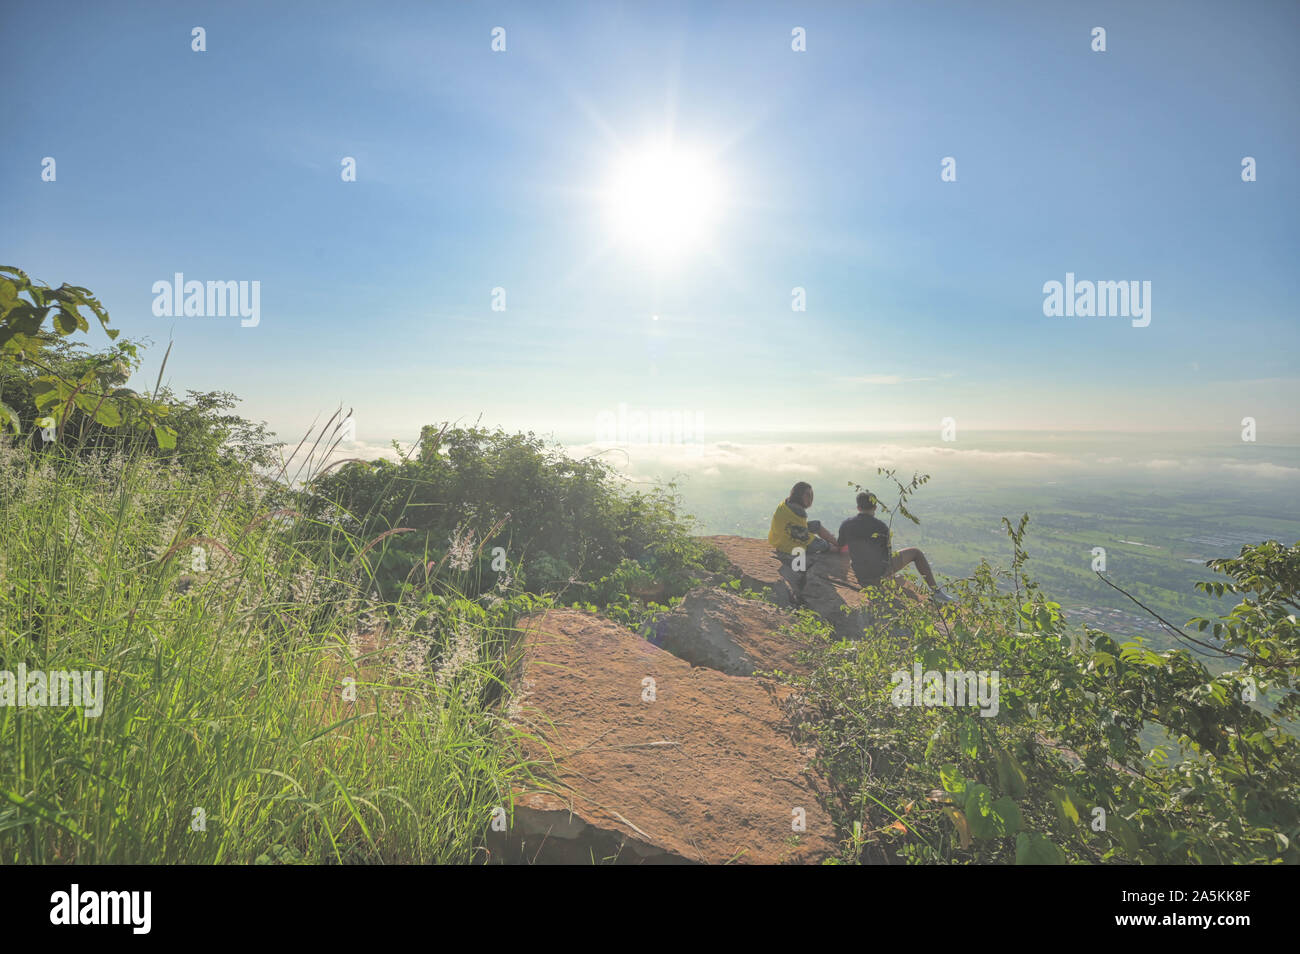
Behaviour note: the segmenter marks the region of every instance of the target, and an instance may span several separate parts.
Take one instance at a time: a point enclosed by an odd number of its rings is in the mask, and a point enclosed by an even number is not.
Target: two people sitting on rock
[[[936,602],[947,603],[953,601],[936,583],[929,564],[922,551],[916,548],[906,548],[894,554],[891,549],[891,535],[888,525],[876,518],[877,500],[871,492],[860,492],[856,498],[858,513],[841,524],[838,537],[841,548],[847,548],[853,572],[861,587],[873,586],[914,564],[932,590],[931,596]]]
[[[801,592],[806,581],[808,560],[815,554],[829,551],[839,546],[836,538],[817,521],[807,520],[807,512],[814,499],[813,489],[809,483],[801,481],[794,484],[788,497],[778,505],[772,517],[768,538],[783,566],[782,574],[793,574],[792,584],[797,595]]]

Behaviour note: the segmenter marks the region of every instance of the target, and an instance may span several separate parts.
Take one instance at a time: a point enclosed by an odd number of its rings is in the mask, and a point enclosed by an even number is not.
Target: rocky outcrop
[[[704,539],[721,549],[746,587],[768,594],[771,603],[710,586],[698,588],[641,635],[591,613],[560,608],[523,620],[509,718],[520,731],[524,760],[536,766],[536,780],[512,791],[509,824],[488,837],[493,860],[509,862],[744,863],[816,863],[836,853],[837,836],[821,801],[826,786],[809,764],[813,753],[794,745],[784,706],[790,691],[763,674],[805,671],[799,639],[789,633],[798,582],[763,541],[722,535]],[[870,611],[852,575],[847,555],[831,552],[812,558],[798,601],[832,623],[839,638],[861,638]]]
[[[804,606],[817,612],[833,625],[839,638],[861,638],[866,619],[863,609],[863,596],[852,573],[847,553],[832,551],[810,557],[801,594]],[[760,592],[767,591],[777,605],[792,606],[797,602],[798,583],[775,555],[767,541],[733,536],[714,536],[701,539],[719,548],[728,558],[733,573],[740,575],[743,585]]]
[[[511,825],[488,840],[496,861],[588,863],[605,860],[639,863],[815,863],[835,853],[836,835],[819,799],[826,786],[808,765],[811,754],[792,743],[782,705],[786,691],[767,680],[735,675],[684,660],[605,618],[566,608],[525,619],[510,719],[523,733],[524,756],[537,760],[539,780],[514,792]],[[715,591],[699,592],[673,625],[679,635],[694,617],[715,634],[697,643],[717,647],[699,657],[726,662],[733,669],[768,666],[792,656],[792,649],[778,647],[773,636],[748,638],[739,628],[752,623],[759,629],[777,624],[779,611],[757,604],[752,612],[735,604],[739,598]],[[723,637],[739,640],[727,651]]]
[[[810,560],[806,582],[802,593],[804,605],[816,612],[833,625],[837,637],[843,639],[862,639],[866,622],[865,599],[851,570],[848,554],[833,551],[816,555]]]
[[[780,630],[792,621],[789,614],[770,604],[709,588],[700,588],[689,593],[677,608],[657,621],[653,641],[662,648],[693,665],[708,667],[729,675],[750,676],[756,671],[802,672],[803,664],[796,658],[801,646]]]
[[[744,587],[767,595],[778,606],[793,606],[796,601],[793,583],[788,573],[783,574],[781,561],[777,559],[771,546],[767,541],[736,536],[720,535],[699,538],[704,542],[711,544],[721,550],[730,562],[732,572],[739,576]]]

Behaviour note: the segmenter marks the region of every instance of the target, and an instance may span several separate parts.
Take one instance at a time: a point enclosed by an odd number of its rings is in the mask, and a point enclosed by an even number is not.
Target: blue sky
[[[247,414],[293,436],[341,402],[356,408],[358,438],[381,443],[449,418],[588,437],[597,414],[620,406],[695,412],[717,433],[754,429],[935,428],[946,415],[968,428],[1219,430],[1235,438],[1242,415],[1257,417],[1262,437],[1295,431],[1300,133],[1299,5],[1291,3],[874,3],[864,4],[6,3],[4,84],[25,118],[11,123],[0,161],[0,258],[47,282],[83,284],[98,294],[125,335],[155,340],[141,377],[151,382],[168,338],[176,340],[166,375],[174,388],[234,390]],[[706,242],[664,264],[616,244],[601,190],[620,163],[669,129],[675,143],[707,153],[727,196]],[[1045,318],[1042,285],[1069,272],[1081,279],[1151,281],[1151,325],[1136,329],[1124,318]],[[261,281],[261,320],[154,317],[152,285],[180,270],[188,279]],[[1241,182],[1241,157],[1256,157],[1259,181]],[[940,160],[956,158],[957,182],[940,182]],[[342,157],[357,159],[357,182],[340,180]],[[806,288],[807,312],[791,311],[792,287]],[[40,180],[44,156],[57,159],[57,181]],[[192,27],[205,28],[207,52],[191,51]],[[1090,49],[1094,26],[1106,28],[1107,52]],[[491,51],[491,30],[506,28],[506,52]],[[807,51],[791,50],[793,27],[806,29]],[[492,288],[506,288],[506,311],[492,311]]]

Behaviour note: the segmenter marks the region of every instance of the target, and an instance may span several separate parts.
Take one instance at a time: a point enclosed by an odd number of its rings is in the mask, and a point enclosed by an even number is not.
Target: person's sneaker
[[[949,604],[954,602],[953,598],[946,593],[941,588],[934,590],[931,594],[931,600],[936,603],[943,605],[944,604]]]

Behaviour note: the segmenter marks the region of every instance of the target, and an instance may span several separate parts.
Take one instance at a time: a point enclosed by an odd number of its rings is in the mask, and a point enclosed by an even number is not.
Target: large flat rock
[[[623,862],[814,863],[832,855],[837,847],[831,820],[818,800],[826,785],[807,767],[811,755],[789,741],[782,704],[785,692],[764,679],[728,675],[684,661],[608,620],[578,610],[557,609],[525,619],[511,720],[528,734],[523,746],[546,779],[514,793],[514,821],[508,833],[488,840],[498,861],[587,862],[615,858]],[[793,830],[801,809],[805,832]]]
[[[689,592],[678,606],[655,623],[655,644],[693,665],[708,667],[729,675],[749,676],[758,671],[803,672],[806,667],[798,655],[803,646],[781,630],[793,621],[790,614],[769,603],[743,597],[715,588],[701,587]]]

